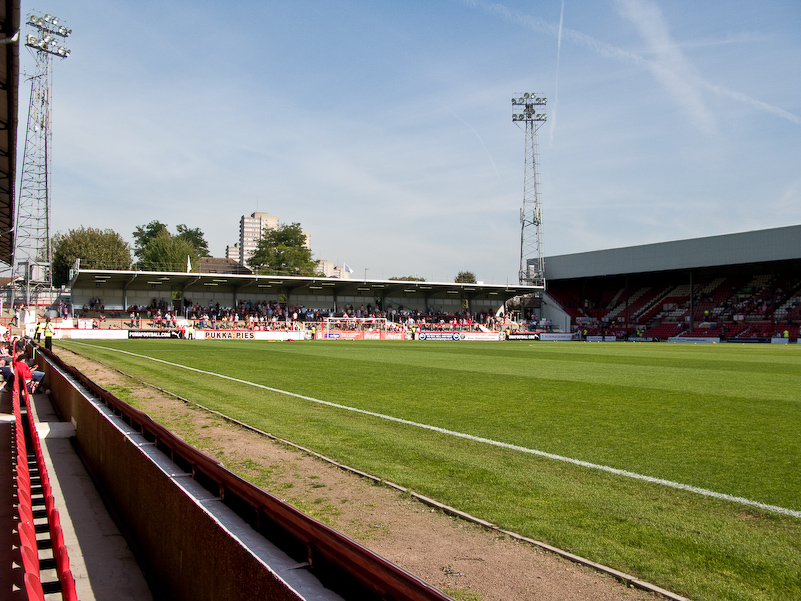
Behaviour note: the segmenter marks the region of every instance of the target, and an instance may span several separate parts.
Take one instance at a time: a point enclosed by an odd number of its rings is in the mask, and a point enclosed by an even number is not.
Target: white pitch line
[[[603,465],[588,462],[551,453],[472,435],[379,413],[322,400],[292,392],[274,388],[218,373],[203,370],[127,351],[85,343],[70,341],[72,343],[121,353],[203,374],[217,377],[327,406],[370,416],[481,443],[547,458],[583,467],[690,492],[705,496],[749,506],[801,519],[801,511],[768,504],[741,497],[640,474]]]

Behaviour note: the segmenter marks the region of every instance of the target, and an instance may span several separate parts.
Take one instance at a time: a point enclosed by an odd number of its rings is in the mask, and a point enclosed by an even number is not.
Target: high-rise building
[[[317,273],[325,277],[336,277],[335,274],[338,268],[334,264],[333,262],[325,260],[317,260]]]
[[[259,242],[263,236],[266,230],[274,230],[279,228],[279,221],[277,216],[273,216],[262,212],[254,212],[249,216],[243,215],[240,220],[240,233],[239,242],[233,245],[226,246],[226,258],[236,259],[242,266],[247,266],[247,261],[251,257],[258,247]],[[304,232],[305,240],[305,247],[310,248],[310,235]]]
[[[241,217],[240,224],[239,256],[238,258],[241,265],[246,265],[247,261],[257,248],[259,241],[262,237],[265,230],[270,229],[277,229],[279,225],[278,217],[261,212],[254,212],[249,217],[244,215]]]
[[[225,258],[234,260],[239,262],[240,256],[240,245],[241,244],[237,243],[233,245],[227,245],[226,247]]]

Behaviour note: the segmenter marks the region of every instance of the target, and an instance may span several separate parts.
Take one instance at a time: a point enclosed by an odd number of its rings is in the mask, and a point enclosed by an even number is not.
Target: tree
[[[477,281],[476,277],[474,273],[470,271],[459,271],[454,280],[455,283],[476,283]]]
[[[425,282],[426,280],[425,278],[414,276],[394,276],[387,279],[394,281],[412,281]]]
[[[155,220],[146,225],[137,226],[133,234],[135,242],[135,254],[138,260],[138,267],[143,270],[156,271],[185,271],[188,256],[193,265],[197,265],[200,258],[209,256],[208,246],[203,233],[199,228],[190,228],[184,224],[178,224],[177,229],[178,234],[174,236],[169,232],[167,225]]]
[[[129,244],[117,233],[109,229],[82,228],[70,230],[65,234],[57,233],[53,238],[52,271],[53,285],[66,284],[69,280],[69,271],[73,266],[76,259],[81,259],[82,268],[105,269],[129,269],[131,265],[131,249]]]
[[[314,259],[311,251],[306,245],[306,236],[303,232],[299,223],[291,224],[280,224],[278,228],[266,230],[259,241],[257,248],[248,260],[248,264],[256,273],[264,275],[270,274],[281,275],[314,276],[318,264]]]
[[[190,243],[196,250],[199,257],[206,257],[210,256],[207,243],[203,233],[199,228],[189,228],[183,224],[179,224],[177,227],[177,238],[182,239]]]
[[[163,231],[167,231],[167,226],[159,221],[155,220],[146,225],[137,226],[133,233],[134,241],[134,253],[138,259],[142,259],[142,254],[150,241]]]
[[[148,271],[162,271],[185,272],[187,265],[187,259],[196,266],[200,257],[196,247],[186,240],[172,235],[165,228],[149,241],[144,249],[142,249],[138,265],[140,269]]]

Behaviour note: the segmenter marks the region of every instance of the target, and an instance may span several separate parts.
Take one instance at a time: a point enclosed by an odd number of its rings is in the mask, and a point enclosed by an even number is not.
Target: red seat
[[[34,527],[30,524],[22,523],[18,523],[18,530],[21,546],[27,546],[38,552],[38,544]]]
[[[45,508],[50,522],[52,525],[52,521],[50,518],[51,513],[55,508],[55,501],[53,496],[51,492],[43,491],[45,494]]]
[[[25,586],[28,598],[29,601],[44,601],[45,598],[41,583],[37,574],[26,573],[24,577]]]
[[[32,500],[30,490],[30,485],[26,486],[24,481],[20,482],[18,479],[17,488],[17,499],[19,507],[23,505],[31,511],[32,511]]]
[[[18,505],[18,513],[20,520],[20,524],[27,524],[31,526],[31,528],[35,528],[34,520],[30,503],[24,503],[20,502]]]
[[[64,601],[78,601],[73,575],[69,569],[59,576],[59,579],[61,583],[62,597]]]
[[[70,571],[70,566],[68,552],[66,546],[62,545],[56,549],[54,555],[56,562],[56,570],[60,577],[64,574]]]
[[[34,574],[38,577],[40,573],[40,567],[38,554],[34,549],[27,545],[21,545],[20,550],[22,561],[22,566],[26,574]]]
[[[49,476],[47,472],[46,465],[43,463],[42,469],[40,471],[40,478],[43,488],[46,486],[50,489],[50,481]]]
[[[65,542],[64,540],[62,526],[61,528],[60,524],[53,527],[51,525],[51,534],[52,547],[55,551],[61,548],[61,547],[65,547]]]
[[[27,466],[18,466],[16,477],[17,485],[19,487],[23,487],[30,493],[31,484],[30,481],[30,473],[27,468]]]
[[[27,461],[27,448],[24,435],[20,427],[16,435],[17,457],[19,462]]]
[[[44,472],[40,472],[40,478],[41,482],[42,494],[45,498],[52,497],[52,489],[50,483],[49,478],[46,477],[46,471],[42,471]]]
[[[55,526],[61,527],[60,516],[57,508],[53,504],[51,508],[47,511],[47,515],[49,526],[50,524],[51,529],[57,527]]]
[[[33,433],[33,443],[34,451],[36,456],[37,462],[40,468],[45,469],[44,456],[41,445],[41,441],[35,428],[35,424],[32,424],[31,428]]]

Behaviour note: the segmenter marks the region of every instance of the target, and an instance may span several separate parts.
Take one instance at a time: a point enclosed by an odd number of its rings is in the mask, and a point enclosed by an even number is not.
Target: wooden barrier
[[[345,598],[370,600],[447,601],[447,596],[351,540],[228,471],[221,464],[182,441],[151,418],[97,386],[74,368],[65,365],[56,355],[40,350],[40,363],[44,365],[54,404],[63,417],[76,427],[77,448],[158,597],[180,600]]]

